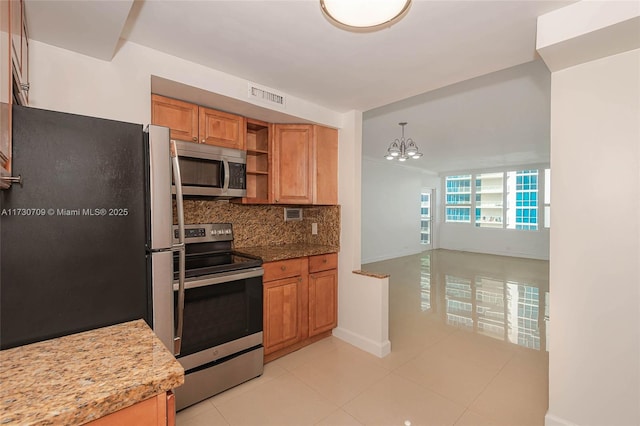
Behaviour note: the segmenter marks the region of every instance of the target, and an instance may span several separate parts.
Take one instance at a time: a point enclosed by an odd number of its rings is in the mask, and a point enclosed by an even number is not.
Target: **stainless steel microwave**
[[[246,196],[246,151],[175,140],[182,185],[182,193],[186,195],[215,197],[221,199],[226,199]],[[175,183],[172,191],[175,193]]]

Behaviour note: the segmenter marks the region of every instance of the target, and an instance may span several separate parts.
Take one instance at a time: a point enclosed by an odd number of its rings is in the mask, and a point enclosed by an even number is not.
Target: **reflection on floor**
[[[548,262],[542,261],[441,250],[435,250],[416,255],[363,265],[363,270],[390,273],[390,336],[393,352],[382,360],[331,337],[266,365],[264,375],[178,413],[177,426],[222,425],[402,425],[408,420],[412,425],[543,425],[548,402],[548,353],[546,331],[549,293],[548,288]]]

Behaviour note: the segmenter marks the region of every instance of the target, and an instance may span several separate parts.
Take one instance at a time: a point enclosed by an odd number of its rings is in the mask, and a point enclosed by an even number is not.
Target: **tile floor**
[[[453,425],[460,426],[507,425],[512,426],[543,425],[548,402],[548,360],[545,313],[548,305],[548,262],[434,249],[417,255],[364,265],[364,270],[390,273],[390,326],[391,354],[381,359],[360,350],[334,337],[330,337],[266,365],[262,376],[179,412],[177,418],[177,426],[226,425],[324,425],[329,426],[372,425]]]

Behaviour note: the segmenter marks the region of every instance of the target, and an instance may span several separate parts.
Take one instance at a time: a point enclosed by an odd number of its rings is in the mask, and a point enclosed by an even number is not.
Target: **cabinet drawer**
[[[266,282],[294,276],[306,275],[306,270],[305,266],[306,258],[299,258],[295,259],[264,263],[263,265],[264,271],[263,281]]]
[[[329,253],[331,254],[318,255],[309,257],[309,271],[310,273],[332,269],[336,269],[338,262],[338,258],[336,253]]]

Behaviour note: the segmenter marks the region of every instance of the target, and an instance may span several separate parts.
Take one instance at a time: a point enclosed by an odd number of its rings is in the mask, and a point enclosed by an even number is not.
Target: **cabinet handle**
[[[202,139],[201,143],[205,143],[205,139]]]
[[[298,278],[298,283],[301,283],[302,282],[302,278]]]
[[[325,264],[327,263],[327,259],[325,259],[327,258],[323,259],[322,263]]]
[[[284,271],[286,270],[286,266],[281,266],[281,270]]]
[[[193,141],[196,142],[198,141],[198,138],[197,137],[193,137]]]

